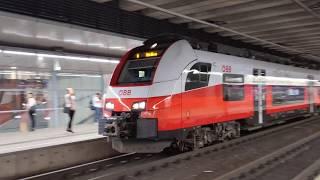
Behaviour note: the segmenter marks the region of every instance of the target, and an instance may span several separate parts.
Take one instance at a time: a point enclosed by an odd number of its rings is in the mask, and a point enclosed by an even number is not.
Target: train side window
[[[243,100],[245,96],[244,89],[244,84],[243,86],[244,80],[244,76],[239,74],[224,74],[223,77],[223,83],[224,81],[223,88],[223,95],[224,101],[239,101]]]
[[[273,105],[282,105],[291,104],[300,103],[304,102],[305,91],[304,87],[297,87],[279,86],[273,86],[272,89],[272,101]]]
[[[203,87],[208,86],[210,76],[208,72],[212,71],[211,70],[211,64],[209,63],[196,63],[190,68],[190,72],[188,73],[185,86],[185,91]]]
[[[256,76],[266,76],[266,70],[264,69],[258,69],[254,68],[253,71],[253,75]]]

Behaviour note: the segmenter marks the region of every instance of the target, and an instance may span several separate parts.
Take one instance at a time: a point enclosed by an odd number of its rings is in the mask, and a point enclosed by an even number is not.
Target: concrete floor
[[[8,153],[12,152],[21,151],[32,149],[58,145],[87,140],[94,139],[103,138],[102,136],[98,135],[97,130],[97,124],[85,124],[81,125],[76,125],[73,129],[75,133],[66,132],[64,128],[48,128],[38,129],[32,132],[16,132],[0,133],[0,154]]]

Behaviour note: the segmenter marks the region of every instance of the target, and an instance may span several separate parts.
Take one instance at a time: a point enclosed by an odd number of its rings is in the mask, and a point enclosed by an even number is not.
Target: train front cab
[[[132,50],[123,57],[114,72],[106,95],[104,113],[106,124],[102,123],[100,133],[112,138],[114,149],[123,152],[144,152],[161,151],[165,147],[169,146],[173,138],[180,135],[181,123],[181,74],[189,62],[197,60],[193,49],[187,41],[180,40],[169,44],[153,43],[142,46]]]

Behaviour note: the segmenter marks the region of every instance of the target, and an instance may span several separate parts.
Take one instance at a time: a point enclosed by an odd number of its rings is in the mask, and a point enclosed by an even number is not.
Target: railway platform
[[[31,132],[16,132],[0,133],[0,154],[3,154],[16,152],[34,149],[60,145],[65,144],[83,141],[98,139],[103,137],[97,134],[97,124],[85,124],[83,125],[79,125],[74,127],[74,133],[66,132],[64,128],[47,128],[41,129]]]
[[[86,124],[84,125],[79,125],[74,127],[74,133],[66,132],[64,128],[50,128],[40,129],[33,132],[13,132],[0,134],[0,164],[1,170],[0,179],[15,178],[22,178],[29,175],[36,174],[40,172],[44,172],[82,163],[107,157],[116,154],[111,148],[111,147],[107,142],[106,138],[97,134],[97,124]]]

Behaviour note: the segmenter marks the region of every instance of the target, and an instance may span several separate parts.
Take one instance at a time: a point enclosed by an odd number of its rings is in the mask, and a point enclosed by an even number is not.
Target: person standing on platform
[[[34,98],[32,93],[28,93],[27,98],[28,98],[27,101],[26,108],[28,111],[29,116],[31,121],[31,131],[34,131],[35,130],[36,122],[35,123],[36,119],[35,120],[36,113],[35,115],[36,111],[36,102],[35,98]]]
[[[67,88],[67,94],[65,94],[64,99],[65,103],[64,112],[68,114],[69,118],[68,126],[66,131],[74,133],[73,132],[72,127],[72,123],[73,119],[76,109],[76,99],[74,91],[72,88]]]
[[[100,119],[102,115],[102,98],[101,93],[98,92],[93,98],[92,100],[92,104],[94,108],[95,112],[95,122],[99,122]]]

